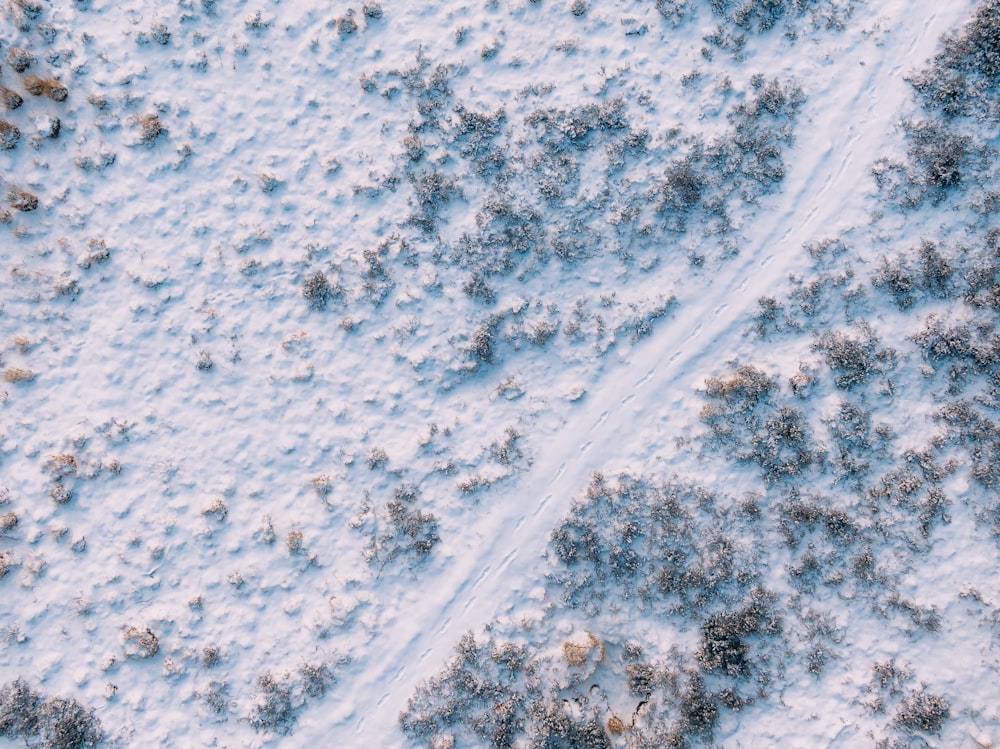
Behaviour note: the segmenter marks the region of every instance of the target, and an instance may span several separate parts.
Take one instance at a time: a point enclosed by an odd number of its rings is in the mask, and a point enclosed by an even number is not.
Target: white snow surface
[[[3,47],[24,46],[37,58],[29,72],[59,77],[70,93],[63,103],[26,95],[22,108],[1,115],[21,128],[21,144],[0,154],[3,184],[36,193],[40,206],[0,227],[0,351],[3,367],[31,370],[33,381],[0,383],[0,483],[19,522],[0,539],[13,564],[0,585],[0,685],[20,676],[49,695],[71,696],[96,709],[109,746],[408,746],[397,719],[417,687],[442,669],[463,632],[532,620],[556,646],[575,630],[638,631],[665,650],[692,633],[661,627],[656,618],[586,623],[553,605],[544,577],[548,537],[595,471],[692,476],[738,495],[760,484],[751,472],[682,449],[700,434],[698,390],[730,360],[751,360],[786,378],[798,368],[801,340],[762,341],[747,334],[756,302],[811,266],[805,242],[845,235],[864,248],[886,234],[909,246],[946,224],[942,214],[874,217],[878,210],[871,164],[900,147],[899,122],[914,106],[905,76],[933,56],[939,38],[969,18],[974,2],[856,2],[840,31],[802,20],[797,39],[776,30],[749,35],[742,60],[718,49],[708,61],[702,39],[718,22],[705,7],[673,26],[648,2],[594,0],[579,18],[559,0],[419,3],[385,0],[381,19],[365,17],[359,4],[231,3],[92,1],[43,3],[41,16],[18,27],[18,4],[3,17]],[[602,246],[577,263],[553,259],[522,277],[501,277],[492,307],[462,294],[462,274],[428,258],[473,228],[484,185],[468,178],[427,236],[406,223],[412,186],[382,184],[408,166],[402,144],[417,96],[386,71],[410,69],[420,57],[451,67],[452,101],[482,112],[505,107],[511,131],[499,138],[506,153],[529,148],[519,123],[528,110],[624,97],[635,122],[663,144],[671,127],[713,138],[755,74],[797,82],[805,96],[777,190],[734,208],[731,233],[679,233],[636,242],[632,261]],[[971,513],[956,507],[910,579],[913,597],[941,609],[940,631],[917,637],[876,617],[840,612],[837,594],[825,595],[847,638],[821,681],[791,667],[768,700],[721,718],[714,741],[723,746],[853,747],[874,745],[883,723],[860,705],[873,661],[896,658],[951,701],[952,719],[930,746],[974,747],[998,736],[996,632],[959,590],[994,591],[1000,558]],[[610,331],[582,341],[560,333],[544,346],[506,343],[496,363],[464,372],[461,342],[490,311],[541,316],[556,304],[564,326],[578,298],[600,312],[603,296]],[[298,708],[291,733],[257,731],[248,720],[260,674],[292,675],[304,664],[330,663],[336,682]],[[364,547],[387,523],[384,506],[401,484],[418,487],[420,507],[436,516],[440,541],[428,555],[367,560]],[[387,261],[394,285],[380,306],[365,297],[362,253],[398,235]],[[345,287],[324,309],[311,309],[301,290],[305,278],[320,269]],[[634,341],[624,319],[673,295],[676,299],[649,334]],[[54,455],[74,458],[69,503],[52,501]],[[490,446],[514,428],[524,455],[508,466],[490,460]],[[228,684],[230,708],[216,715],[202,699],[211,682]],[[150,658],[138,652],[127,628],[152,629],[160,647]],[[454,170],[456,158],[430,134],[425,162]],[[166,131],[143,145],[138,116],[157,113]],[[579,201],[595,198],[603,185],[584,162]],[[46,116],[59,117],[61,134],[28,142]],[[83,262],[93,239],[109,248],[107,261]],[[458,485],[474,475],[498,480],[467,494]],[[896,412],[901,428],[919,422],[919,405]],[[652,155],[635,167],[636,181],[662,167]],[[79,159],[114,153],[106,168],[82,168]],[[358,31],[344,36],[334,24],[351,11]],[[21,78],[4,63],[1,84],[18,89]],[[956,498],[971,490],[958,473],[948,487]],[[166,45],[148,37],[158,22],[171,31]],[[313,486],[325,474],[331,490],[325,499]],[[206,647],[219,649],[218,665],[203,662]],[[361,76],[373,75],[378,91],[365,92]],[[885,333],[896,318],[879,310]],[[522,95],[531,84],[552,92]]]

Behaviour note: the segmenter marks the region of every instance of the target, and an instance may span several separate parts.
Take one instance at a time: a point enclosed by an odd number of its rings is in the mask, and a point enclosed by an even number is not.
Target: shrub
[[[471,335],[468,344],[468,350],[476,366],[494,363],[496,356],[496,341],[499,327],[502,317],[498,316],[491,316],[478,325]]]
[[[853,335],[843,331],[826,331],[820,335],[813,345],[813,349],[822,352],[826,362],[833,372],[836,385],[843,389],[850,389],[865,382],[876,374],[884,372],[894,359],[895,353],[892,349],[879,348],[879,341],[868,326],[863,326]]]
[[[35,377],[35,373],[28,369],[13,367],[5,369],[3,380],[9,383],[25,383],[33,381]]]
[[[171,37],[171,33],[166,25],[162,23],[154,23],[150,30],[150,38],[156,43],[160,45],[164,45],[168,44]]]
[[[731,21],[739,27],[759,33],[763,33],[773,28],[786,15],[798,15],[803,13],[817,0],[712,0],[711,5],[713,12]]]
[[[376,307],[381,306],[389,296],[395,287],[395,283],[382,261],[382,257],[388,250],[388,244],[383,243],[378,249],[367,248],[363,252],[363,258],[364,262],[362,274],[363,281],[362,285],[367,298]]]
[[[972,150],[972,140],[967,136],[958,134],[935,122],[922,121],[904,123],[904,128],[908,142],[908,156],[915,169],[917,178],[932,188],[943,190],[958,186],[963,180],[963,170],[967,167]]]
[[[13,124],[5,120],[0,120],[0,150],[11,150],[15,148],[20,138],[21,134],[20,130]]]
[[[699,663],[709,671],[721,671],[732,677],[744,677],[750,674],[749,645],[747,638],[760,634],[779,634],[782,630],[780,618],[771,608],[770,597],[760,591],[754,591],[753,600],[741,609],[713,614],[700,626],[701,642],[696,657]]]
[[[105,735],[93,708],[89,709],[74,699],[50,698],[43,703],[39,710],[39,724],[41,738],[44,746],[50,749],[83,749],[97,746]]]
[[[160,136],[168,132],[157,114],[136,115],[133,120],[139,129],[139,142],[148,147],[152,147]]]
[[[24,78],[24,85],[27,92],[34,96],[44,96],[54,101],[59,102],[65,101],[68,95],[68,89],[56,79],[52,78],[44,78],[34,75],[29,75]]]
[[[8,200],[11,206],[15,209],[22,212],[30,212],[38,209],[38,198],[30,192],[17,188],[9,188],[7,196]]]
[[[950,716],[950,703],[947,699],[931,693],[923,689],[911,691],[901,702],[895,714],[894,721],[898,726],[913,731],[919,731],[930,734],[938,734]]]
[[[232,704],[229,698],[229,689],[227,684],[223,682],[211,681],[206,692],[199,692],[195,694],[205,705],[210,710],[217,716],[224,716],[230,709]]]
[[[706,378],[706,395],[710,398],[722,400],[733,410],[739,413],[748,411],[776,391],[779,383],[776,378],[768,377],[766,373],[750,365],[739,365],[728,379]]]
[[[28,51],[19,47],[13,46],[9,48],[7,55],[7,61],[11,69],[18,73],[23,73],[32,65],[35,60],[34,56]]]
[[[974,114],[989,116],[998,112],[996,93],[1000,79],[1000,1],[986,0],[979,3],[972,20],[960,31],[942,38],[937,52],[930,66],[913,77],[911,82],[927,108],[939,109],[947,118]]]
[[[280,734],[290,734],[297,716],[292,700],[292,689],[290,685],[278,679],[268,671],[257,678],[256,686],[255,703],[248,717],[249,724],[258,732],[269,731]]]
[[[330,298],[334,296],[334,290],[329,281],[325,273],[321,271],[316,271],[305,278],[302,285],[302,295],[307,301],[310,309],[321,310],[325,309]]]
[[[147,627],[141,627],[129,626],[124,629],[123,636],[127,646],[127,654],[136,656],[145,659],[154,657],[159,651],[159,640],[153,631]]]
[[[876,288],[884,291],[890,295],[897,307],[901,310],[906,310],[914,304],[915,300],[914,290],[916,283],[913,270],[909,265],[905,257],[898,256],[892,260],[883,257],[880,265],[872,277],[872,285]]]
[[[303,693],[305,697],[312,698],[323,697],[330,685],[335,682],[335,675],[326,663],[313,664],[303,663],[299,669]]]
[[[0,102],[6,110],[11,111],[18,109],[23,103],[23,98],[14,90],[4,87],[0,87]]]
[[[383,11],[380,3],[368,0],[362,5],[362,12],[365,17],[369,19],[379,19],[383,17]]]
[[[86,749],[97,746],[103,739],[104,731],[93,709],[89,709],[76,700],[55,697],[46,699],[20,678],[4,685],[0,690],[0,737],[22,738],[27,745],[45,747],[49,749]]]
[[[39,710],[42,700],[41,696],[22,679],[18,678],[12,682],[6,683],[0,690],[0,736],[7,736],[12,738],[33,736],[37,734],[39,729]]]
[[[342,39],[350,36],[354,34],[358,31],[358,25],[354,17],[354,12],[351,8],[346,15],[336,19],[336,26],[338,34]]]
[[[419,495],[415,487],[409,486],[400,486],[395,491],[393,497],[386,505],[386,512],[393,532],[373,539],[371,547],[367,553],[371,562],[387,563],[401,554],[412,553],[419,558],[426,557],[440,541],[438,519],[432,514],[420,510],[416,506]]]

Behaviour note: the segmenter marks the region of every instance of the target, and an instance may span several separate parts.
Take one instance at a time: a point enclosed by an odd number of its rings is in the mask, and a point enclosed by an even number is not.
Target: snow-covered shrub
[[[16,210],[23,212],[30,212],[38,209],[38,199],[34,194],[22,189],[13,187],[8,190],[7,197],[9,204]]]
[[[26,745],[42,747],[46,749],[89,749],[100,744],[104,736],[104,731],[93,709],[89,709],[76,700],[56,697],[47,699],[28,685],[23,679],[19,678],[0,687],[0,737],[22,738]]]
[[[293,688],[287,679],[280,679],[269,672],[265,672],[257,678],[254,704],[247,718],[250,725],[259,732],[269,732],[285,735],[291,733],[297,718],[296,707],[293,701]]]
[[[966,115],[995,116],[999,108],[997,90],[1000,85],[1000,1],[986,0],[979,3],[971,20],[960,32],[947,35],[942,39],[937,52],[929,67],[914,75],[911,82],[926,107],[939,110],[948,118]]]
[[[708,617],[700,627],[701,640],[696,656],[699,663],[710,672],[719,671],[731,677],[749,677],[751,666],[750,651],[755,636],[779,634],[782,630],[781,618],[774,609],[772,597],[758,589],[751,594],[751,600],[739,609],[722,611]]]
[[[23,98],[15,91],[6,87],[0,87],[0,104],[8,111],[17,110],[23,103]]]
[[[895,360],[895,353],[892,349],[880,347],[880,342],[873,330],[868,325],[861,325],[854,333],[841,330],[829,330],[819,335],[813,345],[813,349],[822,353],[827,364],[833,372],[836,385],[843,389],[849,389],[866,382],[874,376],[885,372]]]
[[[159,137],[166,134],[167,130],[157,114],[137,115],[131,119],[137,125],[139,132],[138,138],[140,143],[148,147],[152,147]]]
[[[708,446],[726,450],[728,455],[738,460],[757,464],[766,480],[777,481],[800,472],[816,459],[815,449],[806,420],[800,409],[776,401],[779,388],[778,380],[749,365],[738,365],[728,378],[707,378],[705,396],[708,402],[701,410],[700,419],[709,427]]]
[[[39,732],[42,745],[48,749],[83,749],[97,746],[103,738],[104,732],[94,710],[87,708],[75,699],[51,698],[44,701],[39,708]]]
[[[413,197],[410,203],[416,211],[406,220],[426,233],[432,233],[435,229],[440,213],[452,199],[461,196],[461,190],[456,180],[435,169],[430,169],[408,175],[413,188]]]
[[[455,648],[455,654],[444,670],[417,688],[398,720],[405,734],[429,747],[437,737],[468,731],[480,743],[493,747],[508,747],[524,729],[526,718],[524,709],[527,702],[537,700],[540,695],[531,654],[524,648],[513,643],[497,642],[491,639],[480,643],[470,631],[462,636]]]
[[[301,295],[307,300],[310,309],[321,310],[326,308],[328,302],[334,295],[334,289],[325,273],[321,271],[316,271],[303,279]]]
[[[894,717],[894,723],[898,726],[907,730],[933,734],[939,733],[950,716],[950,702],[945,698],[934,694],[924,689],[912,691],[903,698],[898,707]]]
[[[907,152],[917,179],[931,188],[938,191],[957,186],[963,182],[963,171],[966,167],[972,152],[972,141],[970,137],[955,132],[938,123],[931,121],[904,122],[904,129],[908,142]],[[939,196],[940,192],[934,194]]]
[[[763,33],[773,28],[785,17],[804,13],[811,6],[816,4],[816,0],[711,0],[710,6],[713,12],[724,17],[740,27],[759,33]]]
[[[24,73],[35,61],[35,57],[27,50],[16,46],[12,46],[8,49],[7,56],[7,62],[11,69],[18,73]]]
[[[15,148],[20,140],[21,132],[15,125],[5,120],[0,120],[0,150],[11,150]]]
[[[60,102],[65,100],[68,96],[68,89],[60,82],[56,79],[52,78],[45,78],[35,75],[29,75],[24,78],[24,86],[26,91],[34,96],[44,96],[54,101]]]
[[[5,684],[0,689],[0,736],[5,736],[13,738],[26,737],[37,735],[39,728],[39,709],[42,702],[42,697],[21,678]]]

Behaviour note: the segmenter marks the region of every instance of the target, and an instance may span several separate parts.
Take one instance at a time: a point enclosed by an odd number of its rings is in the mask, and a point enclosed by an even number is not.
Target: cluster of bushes
[[[723,518],[715,507],[717,498],[701,487],[672,482],[658,483],[625,474],[612,483],[595,473],[583,496],[573,502],[569,515],[552,531],[549,548],[554,565],[548,576],[565,605],[593,613],[599,610],[607,599],[618,601],[637,599],[667,611],[681,612],[708,608],[721,602],[739,600],[754,578],[752,552],[740,539],[725,532]]]
[[[323,697],[331,685],[336,681],[334,666],[348,662],[342,658],[335,664],[319,663],[303,663],[298,670],[297,679],[290,674],[277,675],[267,670],[256,679],[252,705],[246,721],[258,732],[285,735],[293,731],[300,708],[309,700]],[[212,711],[224,717],[230,706],[227,685],[213,682],[208,691],[201,698]]]
[[[19,678],[0,687],[0,735],[14,739],[21,738],[27,745],[55,749],[84,749],[97,746],[104,737],[104,731],[94,711],[72,698],[46,697]]]
[[[946,35],[941,41],[937,52],[929,66],[912,77],[911,81],[925,107],[939,111],[947,118],[974,116],[981,118],[995,118],[1000,112],[1000,98],[997,93],[1000,82],[1000,3],[996,0],[985,0],[978,5],[972,18],[960,31]]]
[[[728,615],[720,614],[703,624],[703,646],[694,660],[675,653],[668,659],[650,659],[638,642],[606,643],[590,635],[589,645],[566,643],[558,656],[549,648],[523,645],[491,634],[478,637],[468,632],[460,640],[446,668],[419,686],[398,719],[405,734],[419,745],[433,748],[473,744],[499,749],[520,745],[537,749],[610,749],[625,740],[630,746],[658,746],[673,749],[710,744],[722,709],[742,710],[749,702],[728,687],[712,692],[706,681],[715,677],[698,666],[701,658],[714,670],[723,661],[743,673],[737,665],[747,666],[748,641],[768,630],[781,630],[772,612],[757,601]],[[635,706],[627,715],[614,714],[607,697],[611,694],[619,705],[626,694]],[[599,686],[586,676],[599,666],[602,672]]]
[[[819,449],[813,442],[809,426],[801,410],[779,400],[780,390],[779,380],[750,365],[737,365],[727,378],[707,378],[704,395],[708,402],[702,409],[700,416],[709,429],[709,445],[716,448],[723,447],[737,460],[757,464],[765,481],[772,482],[798,474],[820,458]]]
[[[838,9],[836,5],[820,0],[708,0],[700,3],[696,0],[655,0],[655,7],[664,18],[676,24],[692,13],[699,4],[707,6],[713,14],[745,31],[763,34],[777,27],[784,21],[791,22],[822,5],[832,14]],[[793,29],[788,32],[794,34]]]
[[[403,485],[395,489],[392,497],[381,510],[368,507],[366,520],[357,527],[371,536],[364,555],[369,563],[381,568],[400,556],[409,556],[415,563],[428,556],[440,541],[439,526],[436,516],[418,507],[419,491],[415,486]]]

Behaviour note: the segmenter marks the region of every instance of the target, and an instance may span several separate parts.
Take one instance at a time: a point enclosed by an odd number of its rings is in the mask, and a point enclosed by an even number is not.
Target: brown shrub
[[[35,75],[29,75],[24,78],[24,85],[26,90],[31,94],[35,96],[45,96],[54,101],[61,102],[67,99],[68,93],[68,89],[56,79],[52,78],[45,78]]]

